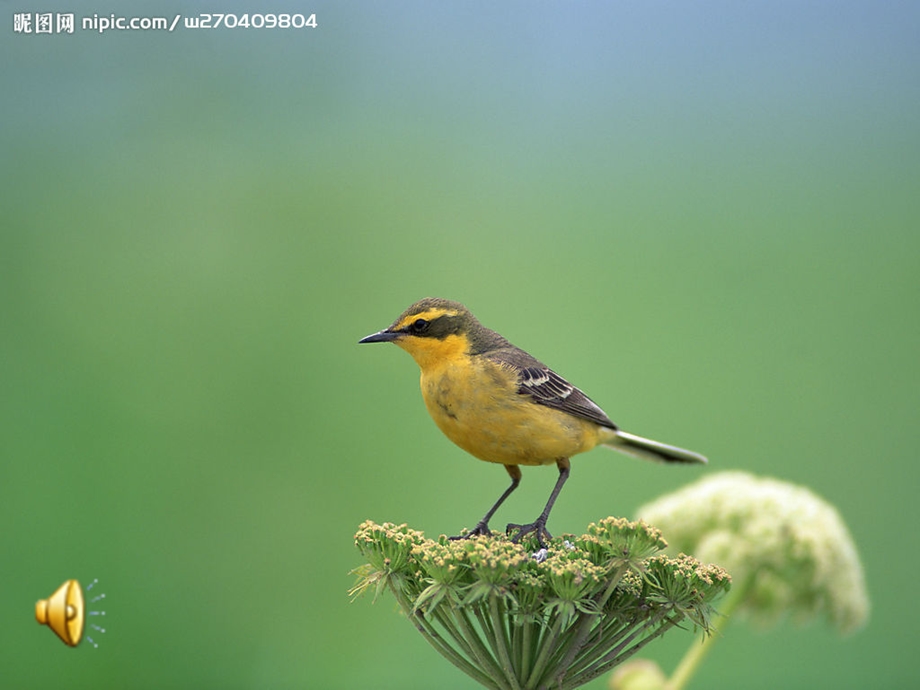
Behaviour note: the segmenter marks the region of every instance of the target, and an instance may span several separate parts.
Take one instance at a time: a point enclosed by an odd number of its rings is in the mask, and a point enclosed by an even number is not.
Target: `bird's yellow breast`
[[[482,357],[469,356],[458,349],[450,357],[424,358],[426,366],[421,366],[421,390],[428,411],[442,432],[456,444],[479,459],[509,465],[533,465],[546,464],[592,449],[598,444],[600,427],[591,422],[534,402],[526,396],[518,393],[517,373],[510,367]]]

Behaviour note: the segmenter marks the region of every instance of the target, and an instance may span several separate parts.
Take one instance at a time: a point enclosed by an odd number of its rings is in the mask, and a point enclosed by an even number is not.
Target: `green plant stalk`
[[[600,640],[587,650],[583,650],[571,663],[568,668],[566,677],[573,676],[594,665],[601,662],[606,653],[604,650],[609,650],[632,631],[636,623],[630,623],[611,627],[599,633]]]
[[[500,666],[475,630],[466,610],[451,601],[451,606],[457,620],[461,633],[468,642],[474,656],[482,668],[488,668],[494,683],[499,683],[498,679],[504,675]],[[501,687],[505,688],[510,687],[505,683],[500,683]]]
[[[545,616],[540,618],[538,622],[535,621],[532,626],[532,642],[530,650],[530,654],[531,662],[529,666],[531,673],[539,653],[542,649],[544,641],[551,632],[551,619]]]
[[[523,673],[522,668],[523,659],[522,632],[520,625],[512,615],[509,619],[510,648],[510,653],[518,678],[522,677]]]
[[[507,656],[507,649],[502,644],[499,639],[502,633],[500,629],[496,630],[493,624],[493,619],[489,618],[481,605],[477,605],[474,609],[475,615],[489,648],[492,650],[492,655],[505,677],[508,686],[514,690],[520,690],[519,685]],[[491,599],[494,594],[488,595]],[[500,624],[500,619],[496,623]]]
[[[493,658],[501,667],[497,652],[498,644],[492,629],[491,620],[485,616],[481,604],[481,599],[473,609],[473,613],[481,631],[482,637]],[[476,627],[474,625],[470,627],[475,631]]]
[[[493,592],[489,597],[489,606],[491,617],[492,638],[498,659],[513,690],[520,690],[520,685],[512,663],[508,647],[508,641],[503,617],[499,607],[499,597]]]
[[[599,668],[615,665],[622,659],[627,652],[632,653],[633,647],[638,648],[663,633],[669,626],[665,627],[665,623],[668,619],[668,612],[661,611],[651,620],[640,623],[631,623],[623,628],[611,639],[610,643],[616,642],[616,646],[612,648],[607,647],[608,651],[583,666],[569,681],[586,676],[593,678]],[[657,629],[661,631],[654,634],[648,633]]]
[[[680,621],[680,616],[668,617],[662,622],[659,618],[658,629],[645,637],[631,647],[627,646],[639,635],[656,624],[644,625],[632,634],[612,652],[596,663],[583,671],[568,678],[561,686],[560,690],[572,690],[585,684],[597,677],[606,673],[632,656],[653,640],[661,636]]]
[[[682,690],[693,676],[699,666],[710,650],[719,630],[713,626],[712,632],[704,637],[703,641],[690,647],[665,685],[663,690]],[[749,590],[753,579],[749,578],[743,583],[733,586],[724,601],[719,614],[726,624],[729,617],[743,600]]]
[[[528,690],[535,690],[535,689],[544,669],[549,661],[551,653],[555,646],[556,639],[559,635],[562,625],[564,616],[558,614],[554,616],[556,619],[550,631],[544,635],[544,639],[540,643],[541,650],[528,677],[525,687]]]
[[[431,623],[426,618],[415,613],[411,604],[396,586],[390,583],[390,588],[403,610],[418,630],[435,650],[459,669],[484,686],[493,690],[504,690],[501,686],[497,685],[492,678],[485,674],[456,652],[441,636]]]
[[[521,677],[525,678],[525,669],[529,672],[533,649],[532,634],[537,623],[530,621],[525,621],[522,625],[520,631],[522,638],[521,645],[522,649],[521,670]]]
[[[539,628],[541,624],[526,615],[522,614],[513,616],[510,623],[512,643],[512,655],[518,671],[518,678],[522,680],[527,678],[531,670],[531,663],[539,636]]]
[[[587,639],[592,630],[597,619],[597,615],[581,612],[581,619],[575,631],[575,636],[573,641],[564,647],[568,651],[555,667],[561,669],[555,680],[559,683],[562,682],[571,664],[582,650]],[[621,565],[611,574],[611,578],[604,592],[595,599],[598,612],[601,612],[618,585],[627,567]]]
[[[469,643],[454,623],[450,616],[444,612],[445,606],[438,606],[434,613],[435,618],[445,631],[457,644],[468,659],[472,659],[476,658],[474,653]]]

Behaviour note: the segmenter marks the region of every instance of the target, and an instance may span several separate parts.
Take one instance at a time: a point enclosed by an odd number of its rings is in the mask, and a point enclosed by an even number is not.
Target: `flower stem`
[[[520,690],[518,678],[510,657],[503,614],[499,609],[499,597],[493,593],[489,598],[490,613],[492,618],[492,639],[499,662],[513,690]]]
[[[465,609],[451,602],[459,628],[479,665],[493,681],[496,684],[503,688],[508,688],[501,668],[489,651],[476,631]]]
[[[500,686],[495,683],[490,677],[471,664],[451,647],[439,634],[430,622],[424,616],[413,610],[413,606],[398,588],[391,584],[391,589],[404,612],[433,648],[459,669],[487,688],[495,690],[501,690]]]
[[[633,631],[611,652],[601,659],[582,671],[567,677],[561,686],[562,690],[572,690],[607,672],[639,651],[646,645],[680,622],[681,617],[676,614],[662,618],[659,617],[655,623],[649,624],[642,624],[639,629]],[[644,633],[650,633],[641,638]]]
[[[558,670],[556,679],[557,683],[561,684],[571,665],[583,648],[587,639],[599,617],[598,614],[582,612],[574,640],[569,644],[565,655],[557,666]],[[621,566],[611,573],[607,586],[604,591],[595,597],[598,613],[602,612],[607,603],[620,581],[625,570],[625,566]]]
[[[546,665],[552,653],[555,649],[555,642],[562,628],[564,616],[557,614],[553,625],[549,632],[545,633],[540,645],[540,652],[529,675],[525,686],[527,690],[535,690]]]
[[[682,690],[692,677],[714,643],[716,636],[727,623],[729,617],[745,597],[750,587],[750,580],[735,585],[723,601],[718,615],[724,620],[718,629],[714,624],[712,631],[704,637],[701,643],[694,643],[687,651],[670,678],[664,686],[664,690]]]

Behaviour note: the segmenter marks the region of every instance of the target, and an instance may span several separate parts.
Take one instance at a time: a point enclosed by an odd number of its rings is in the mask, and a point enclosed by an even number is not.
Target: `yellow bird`
[[[467,536],[490,534],[489,519],[521,482],[520,465],[556,464],[560,475],[542,513],[531,524],[508,524],[507,531],[517,530],[514,542],[533,532],[542,547],[551,536],[546,528],[547,518],[570,472],[570,456],[604,445],[634,457],[680,463],[707,463],[703,455],[621,431],[597,404],[555,372],[499,334],[483,326],[468,309],[458,302],[437,298],[425,298],[410,306],[387,328],[364,338],[359,343],[392,342],[409,353],[421,368],[421,390],[427,410],[441,431],[458,446],[483,461],[503,464],[511,478],[511,484]]]

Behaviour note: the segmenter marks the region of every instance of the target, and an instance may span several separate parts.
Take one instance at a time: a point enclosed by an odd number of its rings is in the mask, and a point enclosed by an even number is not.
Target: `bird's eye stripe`
[[[399,330],[410,331],[415,323],[420,319],[424,320],[430,323],[434,322],[442,317],[455,315],[455,313],[450,311],[446,311],[442,309],[431,309],[419,312],[401,318],[396,325]]]

